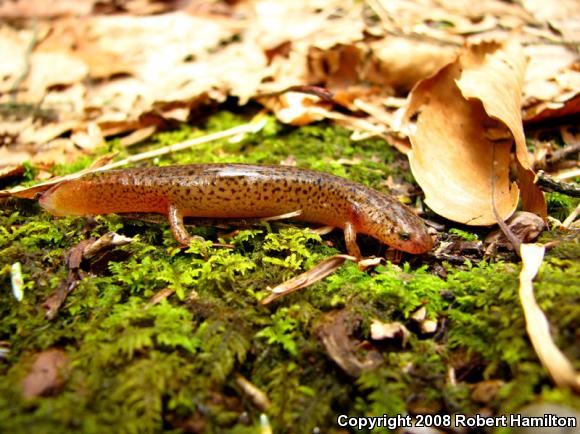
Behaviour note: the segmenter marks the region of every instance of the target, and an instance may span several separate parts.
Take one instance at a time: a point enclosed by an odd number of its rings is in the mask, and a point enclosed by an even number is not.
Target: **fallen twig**
[[[568,229],[573,222],[575,221],[578,216],[580,212],[580,203],[571,214],[566,218],[562,224],[562,227]]]
[[[568,196],[575,197],[580,197],[580,188],[574,184],[561,181],[547,175],[543,171],[539,171],[536,176],[535,183],[542,188],[542,190],[550,192],[557,192]]]

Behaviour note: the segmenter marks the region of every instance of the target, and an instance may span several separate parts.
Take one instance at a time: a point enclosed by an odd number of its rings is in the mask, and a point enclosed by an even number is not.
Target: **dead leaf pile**
[[[524,210],[546,217],[544,197],[534,181],[533,162],[526,150],[522,120],[536,121],[579,112],[580,69],[573,41],[578,40],[577,11],[572,0],[553,6],[530,0],[519,5],[493,0],[478,2],[440,2],[432,0],[389,2],[382,0],[355,1],[321,0],[274,2],[265,0],[164,2],[146,1],[112,2],[58,0],[51,10],[34,2],[9,2],[0,6],[0,17],[11,17],[0,25],[0,50],[4,56],[0,68],[0,161],[12,169],[28,159],[39,168],[72,161],[91,151],[109,137],[122,135],[128,145],[144,139],[169,123],[190,121],[199,106],[235,97],[240,106],[254,99],[275,113],[281,121],[299,126],[326,118],[355,130],[356,137],[383,136],[409,156],[412,172],[426,194],[426,203],[437,213],[449,219],[471,225],[493,225],[492,191],[500,217],[507,218],[515,209],[521,196]],[[510,181],[510,161],[514,142],[518,186]],[[320,92],[303,91],[316,85]]]

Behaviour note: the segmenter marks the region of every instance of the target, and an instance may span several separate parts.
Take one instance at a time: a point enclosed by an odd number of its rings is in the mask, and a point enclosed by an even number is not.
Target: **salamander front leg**
[[[356,238],[357,234],[353,224],[347,221],[344,228],[344,234],[346,246],[348,251],[349,255],[353,256],[360,260],[361,258],[361,253],[357,243]]]
[[[174,205],[170,203],[168,211],[168,219],[170,226],[172,232],[174,237],[178,243],[184,246],[189,246],[191,240],[194,239],[204,241],[203,237],[195,236],[191,236],[188,232],[184,225],[183,215],[181,211]]]

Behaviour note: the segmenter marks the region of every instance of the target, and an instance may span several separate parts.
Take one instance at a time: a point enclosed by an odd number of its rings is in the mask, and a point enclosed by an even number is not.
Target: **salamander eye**
[[[401,230],[397,232],[398,237],[402,240],[408,240],[411,238],[409,233],[403,230]]]

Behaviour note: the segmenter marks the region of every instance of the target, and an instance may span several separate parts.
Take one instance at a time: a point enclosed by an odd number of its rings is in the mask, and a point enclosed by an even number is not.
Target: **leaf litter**
[[[521,198],[524,210],[535,212],[519,226],[508,224],[524,244],[536,236],[546,216],[546,203],[534,178],[535,162],[528,153],[522,127],[578,113],[579,68],[572,42],[578,39],[573,2],[562,2],[550,9],[534,1],[511,4],[499,1],[442,3],[429,1],[392,3],[380,0],[349,4],[332,0],[295,2],[244,1],[212,4],[192,1],[184,10],[156,2],[126,2],[123,9],[135,14],[99,15],[96,1],[70,2],[60,0],[52,10],[20,1],[0,4],[0,17],[36,17],[36,23],[13,26],[8,22],[0,24],[0,48],[9,55],[0,70],[0,156],[6,176],[23,174],[25,160],[45,169],[89,155],[105,140],[120,136],[127,146],[145,139],[170,122],[191,122],[200,107],[234,98],[239,105],[256,100],[285,123],[301,126],[326,119],[353,130],[353,138],[383,137],[408,156],[414,176],[425,193],[427,205],[438,215],[469,226],[496,224],[492,198],[494,181],[497,210],[503,220],[514,212]],[[354,337],[359,334],[359,319],[346,309],[329,313],[315,331],[328,356],[345,372],[355,378],[382,365],[381,356],[371,345]],[[529,289],[535,271],[528,271],[526,252],[520,290],[531,342],[556,384],[578,389],[578,375],[554,346]],[[327,278],[350,257],[337,254],[275,289],[262,303]],[[43,381],[32,380],[25,394],[34,397],[63,387],[52,373]],[[374,320],[370,327],[371,338],[394,327],[406,342],[410,333],[402,322]],[[240,376],[237,384],[260,409],[271,405],[261,390]],[[81,243],[70,252],[67,294],[88,248]],[[426,334],[437,331],[438,322],[427,318],[424,306],[411,316]],[[477,257],[483,254],[480,241],[450,242],[462,263],[466,244],[472,244]],[[164,155],[152,150],[103,167],[113,167]],[[174,291],[163,288],[150,299],[150,306],[160,306]],[[53,179],[43,186],[20,190],[21,197],[29,197],[61,179]],[[381,265],[382,259],[361,260],[360,269]],[[319,86],[321,94],[300,92],[305,86]],[[55,313],[65,300],[61,295],[50,309]],[[442,242],[438,254],[454,259]],[[570,226],[577,217],[577,208],[564,223]],[[490,379],[495,394],[504,383]],[[492,242],[509,247],[499,234]],[[117,12],[118,5],[98,3]],[[2,192],[17,196],[18,188]],[[173,152],[179,148],[170,146],[161,152]],[[517,173],[518,187],[510,173]]]

